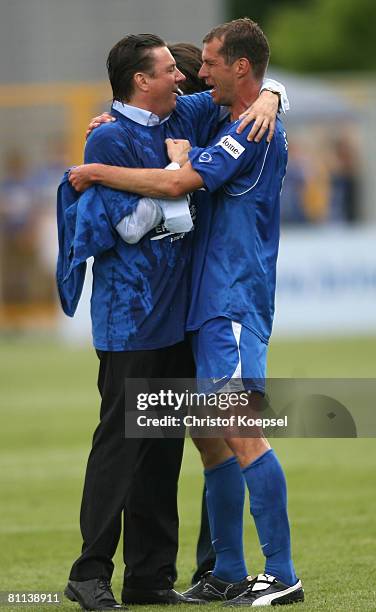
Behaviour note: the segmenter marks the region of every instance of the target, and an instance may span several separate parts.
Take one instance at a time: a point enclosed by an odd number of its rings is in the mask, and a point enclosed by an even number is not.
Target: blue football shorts
[[[264,394],[265,386],[267,351],[268,346],[257,335],[241,324],[224,317],[218,317],[207,321],[196,331],[192,333],[192,347],[196,365],[198,392],[203,393],[257,391]]]

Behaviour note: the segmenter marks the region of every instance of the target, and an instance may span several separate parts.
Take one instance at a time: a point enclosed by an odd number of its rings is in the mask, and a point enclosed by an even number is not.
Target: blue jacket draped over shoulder
[[[124,216],[132,212],[135,204],[138,200],[138,196],[130,197],[129,193],[124,193],[99,185],[92,186],[83,193],[78,193],[69,183],[67,170],[58,188],[57,204],[58,241],[59,247],[56,278],[59,296],[63,310],[67,315],[73,317],[81,295],[86,271],[86,259],[94,257],[113,247],[117,241],[121,239],[116,231],[115,227]]]

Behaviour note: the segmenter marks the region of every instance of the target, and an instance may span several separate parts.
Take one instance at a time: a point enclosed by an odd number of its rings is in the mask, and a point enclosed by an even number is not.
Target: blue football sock
[[[235,457],[231,458],[211,469],[204,470],[207,492],[206,498],[212,542],[216,555],[216,561],[213,573],[219,579],[230,582],[237,582],[243,580],[247,575],[247,569],[245,563],[243,549],[243,514],[245,491],[244,480],[241,469]]]
[[[286,482],[282,468],[273,450],[270,449],[242,470],[246,480],[250,495],[250,508],[255,522],[262,551],[266,558],[265,573],[272,575],[284,583],[290,586],[294,585],[297,580],[291,556],[290,531],[287,513],[287,499]]]

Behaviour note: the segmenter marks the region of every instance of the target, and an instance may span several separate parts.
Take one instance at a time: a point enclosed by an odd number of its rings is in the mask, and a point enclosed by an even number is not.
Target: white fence
[[[276,310],[274,330],[275,334],[292,335],[340,334],[347,335],[359,333],[367,333],[376,335],[376,228],[361,227],[349,229],[329,226],[322,229],[291,230],[282,232],[278,264]]]

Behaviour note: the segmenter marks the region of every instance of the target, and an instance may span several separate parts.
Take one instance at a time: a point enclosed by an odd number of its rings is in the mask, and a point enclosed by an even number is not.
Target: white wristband
[[[266,90],[271,91],[274,93],[278,93],[280,97],[280,106],[281,110],[285,113],[289,110],[290,106],[286,91],[286,89],[283,84],[278,81],[269,78],[265,78],[261,87],[261,91]]]

